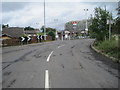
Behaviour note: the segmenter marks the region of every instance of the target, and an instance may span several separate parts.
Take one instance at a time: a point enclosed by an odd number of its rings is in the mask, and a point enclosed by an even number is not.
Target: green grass
[[[119,60],[120,60],[120,48],[118,44],[118,41],[113,39],[113,40],[108,41],[110,40],[108,40],[99,42],[95,42],[94,46],[95,44],[95,48],[108,55],[116,58]]]

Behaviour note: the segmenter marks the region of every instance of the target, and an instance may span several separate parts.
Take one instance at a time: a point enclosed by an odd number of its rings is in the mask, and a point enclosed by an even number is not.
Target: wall
[[[2,40],[2,46],[12,46],[21,45],[35,43],[40,43],[40,40],[38,42],[37,36],[32,36],[30,41],[28,42],[23,41],[23,43],[19,38],[15,38]],[[52,39],[52,37],[51,36],[47,36],[46,39],[47,41],[51,41]],[[45,40],[41,40],[43,42]]]

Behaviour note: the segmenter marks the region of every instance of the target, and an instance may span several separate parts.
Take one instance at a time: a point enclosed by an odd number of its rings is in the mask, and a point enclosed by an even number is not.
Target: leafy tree
[[[102,41],[106,38],[104,37],[108,37],[108,30],[107,19],[110,19],[110,13],[107,11],[99,7],[100,8],[95,8],[95,14],[93,18],[90,19],[92,19],[91,24],[89,27],[90,31],[91,34],[95,36],[93,37],[96,37],[97,41],[98,40]]]
[[[27,27],[25,27],[24,30],[35,30],[35,29],[29,26]]]
[[[41,27],[42,32],[44,32],[44,26]]]
[[[55,32],[51,31],[47,33],[49,34],[48,35],[52,36],[52,40],[55,40]]]
[[[2,28],[10,27],[9,26],[9,24],[5,25],[3,23]]]
[[[120,34],[120,29],[119,31],[120,27],[120,17],[117,17],[114,21],[114,22],[112,26],[112,33],[115,34]]]
[[[46,27],[46,33],[50,32],[51,31],[56,32],[56,29],[48,27],[47,29]],[[44,34],[44,26],[42,26],[41,29]]]
[[[52,36],[52,40],[55,40],[55,35],[56,29],[48,27],[46,29],[46,34],[50,36]],[[42,33],[44,33],[44,26],[41,27]]]

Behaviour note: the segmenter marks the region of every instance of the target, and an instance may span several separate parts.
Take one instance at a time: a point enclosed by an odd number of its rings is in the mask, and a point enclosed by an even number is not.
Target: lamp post
[[[44,1],[44,40],[46,40],[46,25],[45,14],[45,0]]]
[[[84,9],[86,16],[86,28],[85,29],[86,33],[88,33],[88,29],[87,20],[87,13],[88,9]]]
[[[55,27],[56,29],[56,40],[58,40],[57,28],[57,27]],[[54,21],[56,24],[56,26],[57,26],[58,19],[54,19]]]
[[[37,23],[35,24],[39,26],[40,24],[41,23]],[[40,29],[40,27],[38,27],[39,32],[41,32]]]

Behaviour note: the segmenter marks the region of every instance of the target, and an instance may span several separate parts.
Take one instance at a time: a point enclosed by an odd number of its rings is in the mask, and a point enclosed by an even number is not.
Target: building
[[[37,33],[41,32],[37,29],[33,30],[24,30],[24,33],[29,36],[36,36],[37,34]]]
[[[86,26],[86,20],[82,20],[80,21],[71,21],[66,23],[65,26],[65,30],[72,31],[78,32],[76,31],[80,32],[81,30],[81,32],[85,31]],[[90,20],[88,20],[88,27],[90,24]],[[86,33],[87,32],[85,32],[85,33]]]
[[[81,20],[83,21],[71,21],[66,23],[65,26],[65,30],[71,31],[69,30],[85,30],[85,26],[86,20]],[[75,22],[77,23],[74,23]]]
[[[24,34],[24,29],[23,28],[15,27],[5,27],[7,28],[2,28],[2,35],[7,36],[13,38],[17,38],[22,37],[25,33]]]

